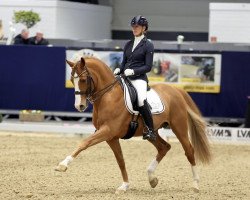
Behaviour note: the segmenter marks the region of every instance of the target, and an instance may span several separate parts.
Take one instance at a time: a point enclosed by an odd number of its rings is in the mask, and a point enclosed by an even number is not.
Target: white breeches
[[[144,100],[146,100],[147,96],[147,82],[143,80],[139,79],[137,80],[130,80],[134,87],[136,88],[138,96],[138,103],[139,107],[143,106],[144,104]]]

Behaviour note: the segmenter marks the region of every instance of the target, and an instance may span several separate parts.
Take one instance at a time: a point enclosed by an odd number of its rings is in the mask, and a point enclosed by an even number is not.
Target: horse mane
[[[85,56],[83,57],[87,63],[87,60],[92,60],[97,62],[101,64],[101,66],[102,66],[108,69],[112,72],[111,68],[105,63],[100,59],[96,57],[92,56]]]

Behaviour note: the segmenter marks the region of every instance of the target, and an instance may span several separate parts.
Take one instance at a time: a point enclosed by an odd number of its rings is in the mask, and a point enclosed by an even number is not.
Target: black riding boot
[[[138,109],[143,118],[144,121],[146,125],[146,129],[147,129],[143,136],[143,139],[146,139],[154,141],[156,140],[156,136],[154,132],[154,129],[152,116],[149,106],[146,100],[144,101],[144,106],[139,107],[139,109]]]

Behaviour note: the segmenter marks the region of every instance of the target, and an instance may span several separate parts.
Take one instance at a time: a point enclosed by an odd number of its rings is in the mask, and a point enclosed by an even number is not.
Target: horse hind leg
[[[147,171],[148,175],[149,182],[151,187],[154,188],[156,187],[158,183],[158,179],[155,175],[154,173],[158,165],[163,158],[166,154],[171,148],[171,145],[164,140],[157,134],[156,141],[150,141],[150,143],[152,143],[154,145],[158,152],[156,156],[157,157],[153,159],[148,167]]]
[[[187,158],[191,165],[191,167],[193,178],[193,187],[192,187],[194,191],[198,193],[199,191],[199,177],[197,168],[195,160],[194,151],[194,150],[188,138],[186,139],[188,140],[181,142],[185,152],[185,154]]]
[[[172,122],[171,127],[171,128],[180,142],[185,152],[185,154],[188,160],[191,165],[191,168],[193,176],[193,188],[194,192],[199,192],[199,177],[196,165],[195,159],[193,146],[191,144],[188,135],[188,126],[187,122],[179,120],[178,119],[178,123],[174,124]]]

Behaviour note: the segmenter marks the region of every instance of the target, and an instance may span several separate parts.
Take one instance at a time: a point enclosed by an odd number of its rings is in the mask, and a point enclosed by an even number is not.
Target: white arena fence
[[[213,142],[220,142],[244,144],[250,144],[250,128],[242,128],[222,127],[209,127],[208,130],[209,139]],[[160,129],[159,132],[160,135],[164,138],[168,139],[175,138],[175,136],[171,129]]]
[[[75,122],[27,122],[13,121],[7,120],[0,123],[0,131],[17,132],[30,132],[40,134],[45,133],[58,134],[69,135],[67,136],[74,135],[79,135],[81,136],[94,133],[95,129],[91,122],[85,122],[83,123]],[[250,144],[250,128],[243,128],[221,127],[208,127],[208,133],[210,141],[215,142],[229,143],[238,144]],[[159,133],[163,139],[170,140],[176,140],[176,136],[174,134],[171,129],[159,129]]]

